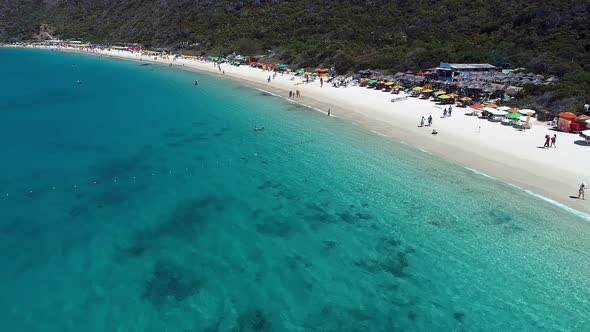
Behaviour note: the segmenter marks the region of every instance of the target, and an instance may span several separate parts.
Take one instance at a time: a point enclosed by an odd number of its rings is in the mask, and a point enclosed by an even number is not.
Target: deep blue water
[[[489,179],[415,149],[256,90],[208,76],[160,66],[49,51],[0,49],[0,325],[3,331],[551,331],[590,330],[590,223],[503,183]],[[267,128],[260,133],[252,130],[255,125]]]

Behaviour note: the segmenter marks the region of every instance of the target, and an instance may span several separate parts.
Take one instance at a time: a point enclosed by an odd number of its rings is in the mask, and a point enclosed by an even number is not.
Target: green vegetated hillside
[[[548,75],[553,74],[562,78],[560,82],[551,86],[525,89],[527,96],[520,101],[546,108],[577,110],[590,97],[590,2],[566,0],[503,0],[400,0],[382,1],[271,0],[227,1],[197,0],[0,0],[0,39],[28,38],[39,30],[41,23],[48,23],[59,37],[84,39],[94,42],[138,42],[151,47],[182,48],[186,51],[220,54],[234,51],[243,54],[267,53],[270,49],[277,60],[304,67],[335,66],[339,71],[362,69],[382,69],[396,71],[424,69],[437,65],[439,61],[460,62],[508,62],[535,72]]]

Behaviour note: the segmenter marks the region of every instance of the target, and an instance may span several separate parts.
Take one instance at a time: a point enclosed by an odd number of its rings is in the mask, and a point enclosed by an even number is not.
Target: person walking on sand
[[[323,87],[323,77],[320,77],[320,87]]]
[[[448,113],[448,117],[451,117],[452,111],[452,106],[453,105],[449,106]]]
[[[585,182],[582,182],[579,188],[578,195],[578,197],[576,198],[580,199],[585,200],[585,197],[584,192],[587,187]]]
[[[293,94],[292,90],[290,90],[289,93],[289,98],[292,98]]]
[[[447,116],[447,109],[445,108],[443,112],[443,118]]]
[[[553,137],[551,137],[551,142],[550,146],[554,148],[556,148],[556,135],[555,133]]]
[[[543,147],[545,148],[549,148],[550,146],[550,139],[551,139],[549,135],[547,133],[545,136],[545,142]]]
[[[298,90],[296,90],[296,97],[299,98],[300,96],[300,91]]]
[[[267,82],[270,83],[271,80],[271,76],[270,76],[267,78]]]
[[[432,124],[432,120],[433,120],[431,115],[429,115],[428,120],[428,126],[431,126]]]
[[[424,127],[425,121],[425,119],[423,115],[420,122],[420,127]]]

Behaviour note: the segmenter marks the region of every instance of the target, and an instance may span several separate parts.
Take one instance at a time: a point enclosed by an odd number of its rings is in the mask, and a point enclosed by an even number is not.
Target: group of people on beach
[[[433,120],[432,115],[428,115],[430,116],[426,119],[423,115],[420,122],[420,127],[429,126],[431,126]]]
[[[546,134],[545,137],[545,142],[543,148],[547,148],[547,149],[551,147],[556,148],[556,139],[557,135],[555,133],[552,137],[548,134]]]
[[[294,93],[291,89],[289,92],[289,98],[299,98],[301,95],[299,90],[295,90],[295,91]]]
[[[419,127],[421,127],[428,126],[428,127],[432,126],[433,119],[431,114],[430,114],[428,118],[426,118],[423,116],[422,116]],[[438,131],[435,129],[433,129],[431,133],[431,134],[436,135],[438,134]]]

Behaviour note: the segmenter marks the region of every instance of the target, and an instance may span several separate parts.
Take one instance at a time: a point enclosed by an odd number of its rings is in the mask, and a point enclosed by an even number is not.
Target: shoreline
[[[590,206],[585,201],[572,198],[577,195],[577,186],[589,175],[583,165],[590,165],[590,149],[574,144],[577,139],[573,134],[557,132],[559,148],[541,151],[538,147],[545,132],[554,133],[545,124],[535,123],[532,129],[523,133],[504,126],[464,115],[464,109],[454,108],[453,117],[446,119],[439,118],[443,108],[429,101],[411,98],[393,103],[389,100],[395,95],[358,87],[338,88],[320,87],[319,82],[295,86],[301,79],[290,80],[291,74],[279,75],[268,84],[265,79],[271,73],[247,66],[234,67],[228,64],[221,64],[225,73],[220,72],[211,62],[183,59],[174,60],[150,57],[123,51],[87,51],[76,49],[33,47],[41,49],[47,49],[165,65],[171,63],[174,67],[218,76],[269,93],[323,113],[330,109],[333,116],[357,126],[362,127],[373,134],[414,146],[419,150],[455,164],[479,175],[503,182],[584,219],[590,220]],[[420,116],[433,114],[435,128],[439,131],[439,135],[430,135],[430,127],[422,128],[417,126]],[[299,89],[303,95],[299,98],[287,98],[289,91]]]

